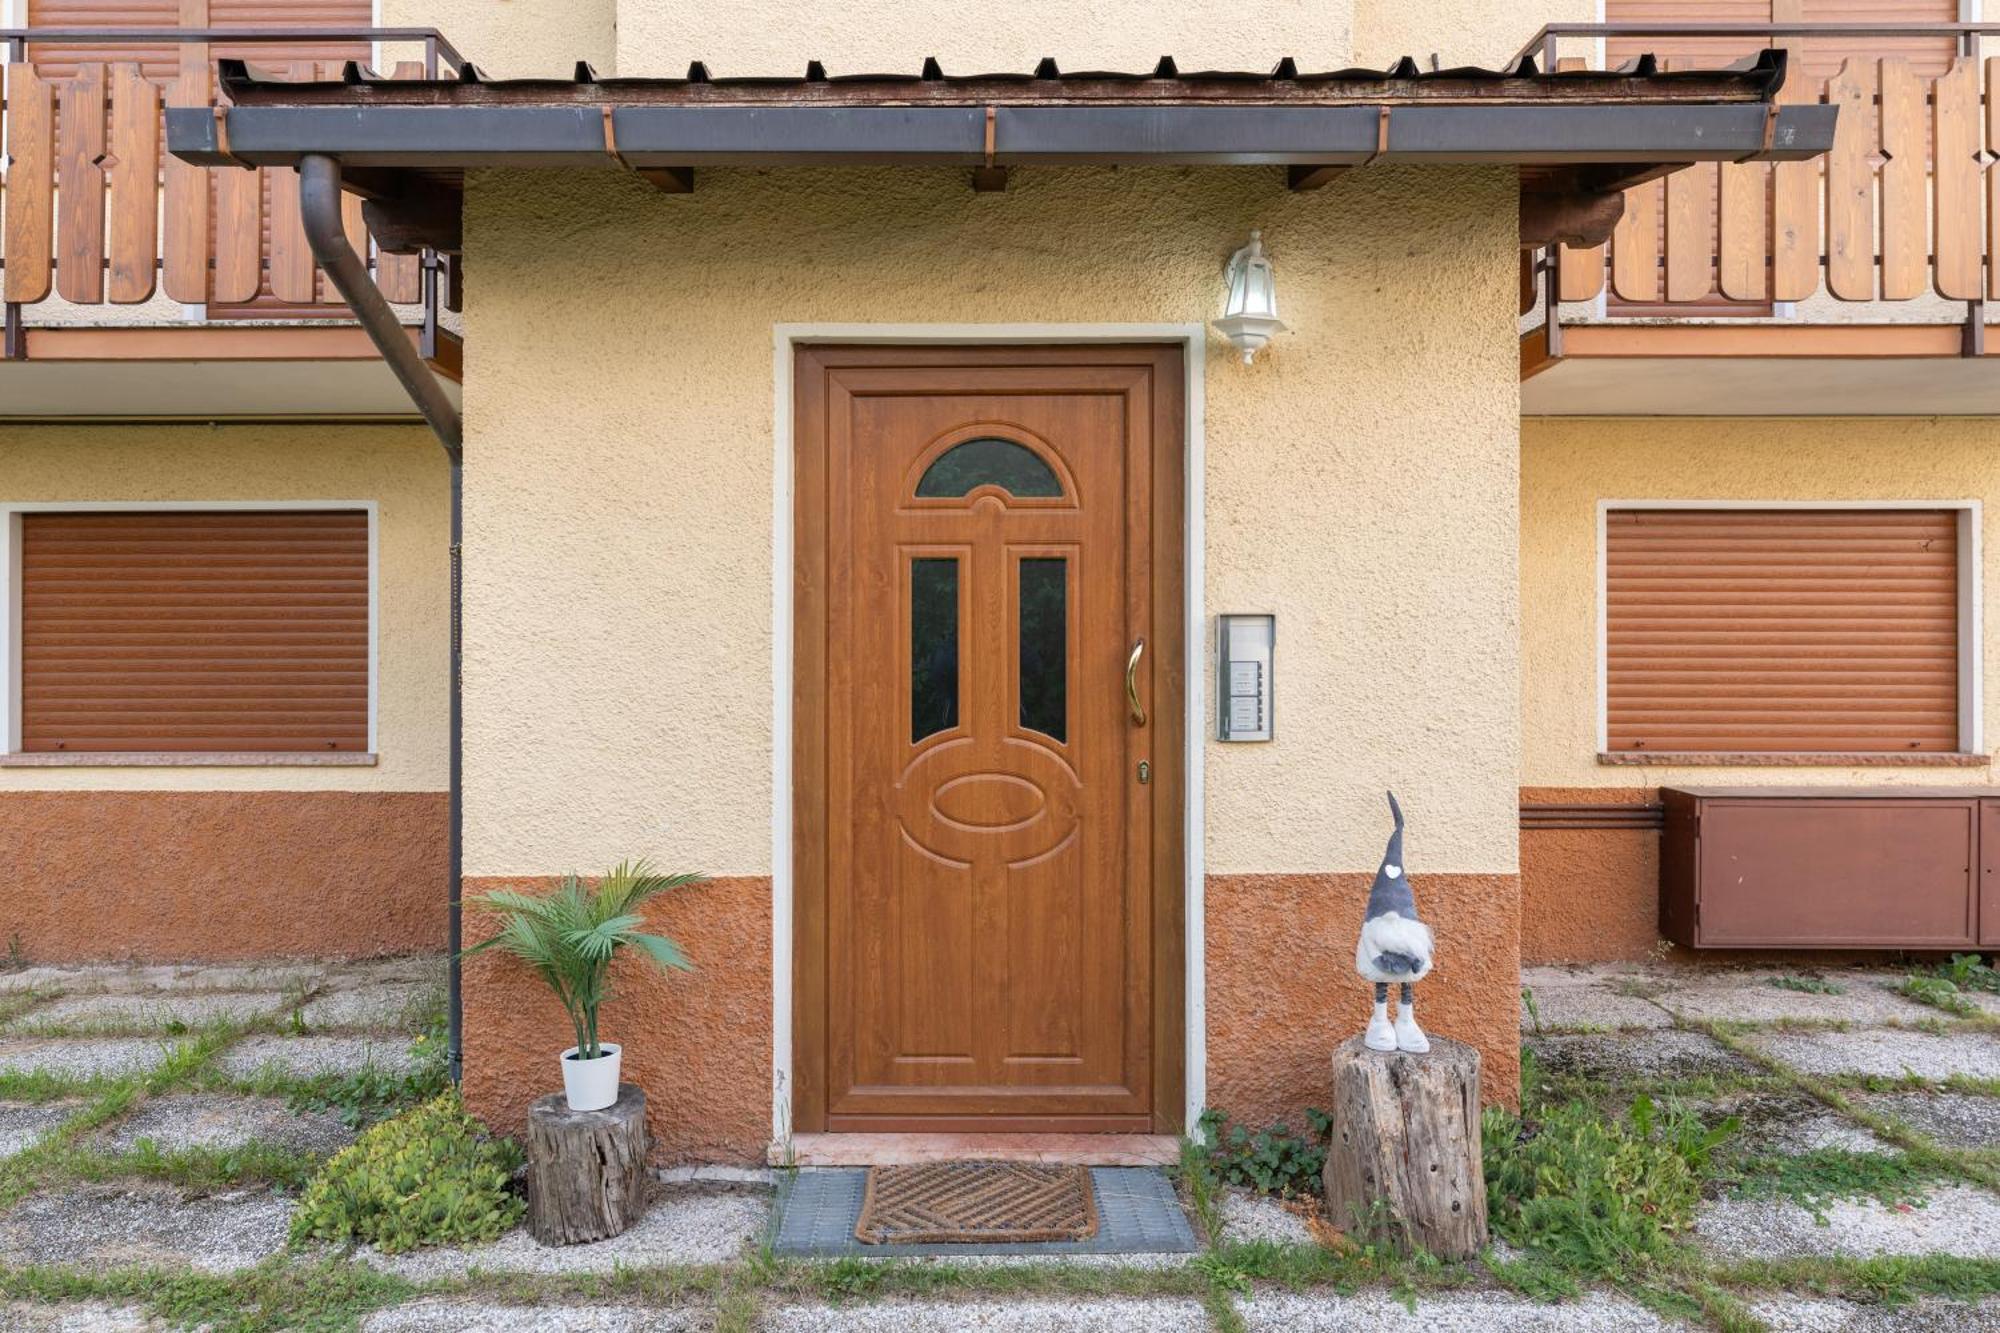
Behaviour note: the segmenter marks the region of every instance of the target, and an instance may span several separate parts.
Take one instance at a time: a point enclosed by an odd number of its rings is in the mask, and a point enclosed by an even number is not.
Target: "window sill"
[[[1982,753],[1948,752],[1670,752],[1631,751],[1598,753],[1597,762],[1604,766],[1749,767],[1910,767],[1983,768],[1991,764],[1991,757]]]
[[[28,752],[0,754],[0,768],[159,767],[374,767],[379,761],[375,753],[347,752]]]

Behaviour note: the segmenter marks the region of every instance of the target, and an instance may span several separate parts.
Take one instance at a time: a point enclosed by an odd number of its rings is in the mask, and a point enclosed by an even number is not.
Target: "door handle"
[[[1129,657],[1125,677],[1125,688],[1132,721],[1135,726],[1145,727],[1148,720],[1147,714],[1139,699],[1136,680],[1138,667],[1146,646],[1143,636],[1137,641]]]

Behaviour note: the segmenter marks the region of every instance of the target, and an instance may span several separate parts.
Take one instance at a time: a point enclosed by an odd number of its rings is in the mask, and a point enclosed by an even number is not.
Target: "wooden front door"
[[[987,348],[805,348],[796,359],[795,1129],[1171,1131],[1180,1128],[1181,349],[1174,346]]]

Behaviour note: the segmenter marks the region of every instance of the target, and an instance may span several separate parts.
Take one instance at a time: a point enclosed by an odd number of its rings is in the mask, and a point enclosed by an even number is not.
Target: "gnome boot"
[[[1375,987],[1375,1003],[1372,1017],[1364,1037],[1364,1044],[1369,1049],[1383,1052],[1396,1050],[1398,1046],[1397,1030],[1391,1026],[1387,1011],[1388,987],[1387,983],[1377,983]]]
[[[1413,988],[1406,982],[1400,988],[1398,1011],[1394,1026],[1394,1047],[1406,1053],[1425,1053],[1430,1049],[1430,1045],[1414,1016]],[[1374,1029],[1372,1025],[1370,1031],[1372,1036]]]

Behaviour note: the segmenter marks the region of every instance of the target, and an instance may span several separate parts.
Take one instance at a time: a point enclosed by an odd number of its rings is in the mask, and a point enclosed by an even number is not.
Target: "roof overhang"
[[[454,80],[390,81],[350,65],[338,81],[291,83],[262,79],[238,63],[222,62],[230,109],[169,108],[168,145],[176,156],[199,165],[291,165],[307,154],[337,157],[362,192],[396,191],[383,173],[408,173],[435,186],[473,168],[621,165],[643,171],[715,166],[888,165],[1235,165],[1338,169],[1373,162],[1515,164],[1537,189],[1606,192],[1700,161],[1808,160],[1831,147],[1836,107],[1773,103],[1784,72],[1783,52],[1771,51],[1728,71],[1662,72],[1647,58],[1617,71],[1457,70],[1424,72],[1407,60],[1390,70],[1300,75],[1287,60],[1269,74],[1181,74],[1167,62],[1145,75],[1061,74],[1048,61],[1033,74],[947,78],[930,63],[922,76],[828,79],[816,64],[803,79],[712,80],[699,65],[681,80],[599,80],[584,66],[573,80],[487,81],[468,65]]]

